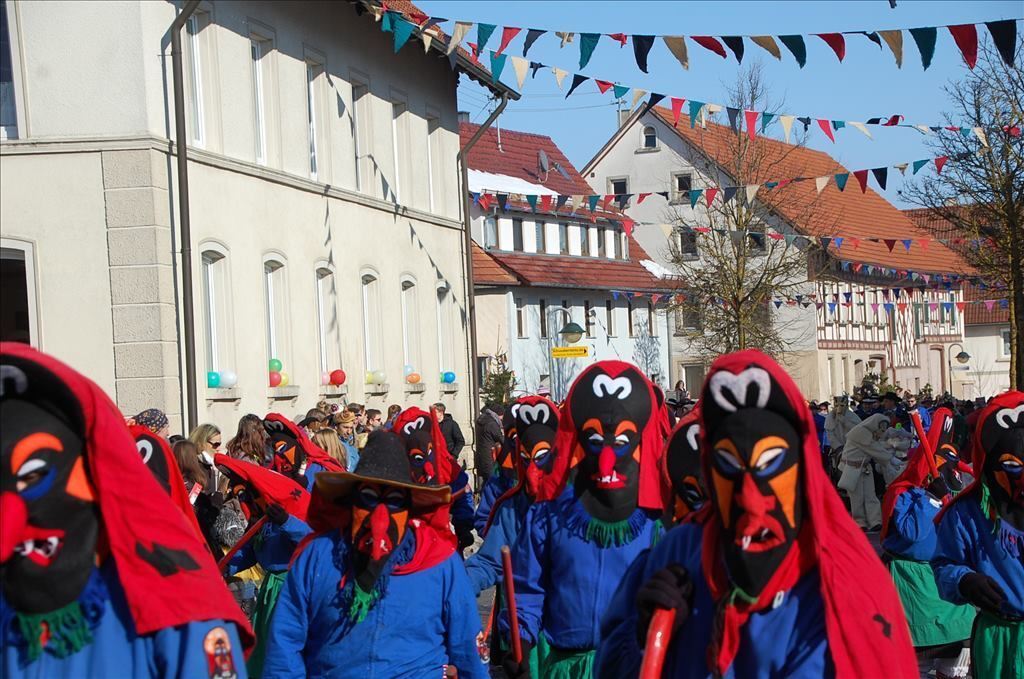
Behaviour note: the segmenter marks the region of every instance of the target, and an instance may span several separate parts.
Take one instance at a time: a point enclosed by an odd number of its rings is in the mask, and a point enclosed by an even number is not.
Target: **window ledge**
[[[420,394],[426,392],[426,386],[423,382],[419,382],[414,384],[406,383],[404,387],[405,393],[410,394]]]
[[[347,385],[322,385],[320,391],[320,396],[324,398],[328,398],[346,396],[349,390]]]
[[[459,388],[458,383],[442,383],[440,386],[440,393],[445,394],[453,394],[458,392]]]
[[[208,403],[219,402],[239,402],[242,397],[241,390],[237,387],[229,388],[207,388],[206,399]]]
[[[272,400],[292,400],[297,399],[300,393],[300,387],[296,385],[287,385],[289,386],[269,387],[268,386],[267,393],[268,398]]]
[[[388,393],[389,389],[389,384],[366,384],[364,391],[368,395],[384,395]]]
[[[661,146],[657,146],[652,148],[646,147],[641,147],[636,149],[634,153],[638,154],[655,153],[661,150]]]

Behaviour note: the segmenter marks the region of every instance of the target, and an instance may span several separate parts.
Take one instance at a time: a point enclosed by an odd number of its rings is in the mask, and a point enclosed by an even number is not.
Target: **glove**
[[[686,570],[679,564],[672,564],[656,572],[638,591],[636,599],[638,611],[638,642],[641,647],[645,646],[647,633],[651,620],[656,609],[676,610],[673,632],[679,629],[689,616],[694,592],[693,584]]]
[[[287,521],[290,515],[278,504],[271,504],[266,507],[265,513],[269,521],[270,521],[277,525],[281,525]]]
[[[516,663],[514,652],[511,648],[502,660],[502,666],[508,679],[530,679],[530,666],[529,659],[533,645],[521,638],[522,662]]]
[[[943,499],[951,492],[944,478],[940,475],[932,480],[927,489],[928,493],[939,500]]]
[[[1006,601],[1006,595],[1001,587],[992,577],[979,573],[969,573],[962,577],[958,586],[960,592],[968,602],[986,611],[999,614],[1001,605]]]
[[[458,549],[461,551],[473,545],[475,541],[471,526],[463,525],[454,525],[458,543]]]

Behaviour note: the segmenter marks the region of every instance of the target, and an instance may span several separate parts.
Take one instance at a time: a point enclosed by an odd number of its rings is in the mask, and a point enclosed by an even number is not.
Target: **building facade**
[[[321,400],[356,401],[380,408],[445,401],[464,425],[469,418],[467,316],[468,293],[463,248],[456,88],[461,73],[480,78],[461,52],[454,70],[443,54],[443,35],[435,29],[434,49],[425,53],[418,43],[394,54],[391,35],[382,34],[369,3],[250,2],[202,3],[183,31],[197,372],[200,420],[231,427],[244,412],[280,411],[292,416]],[[0,148],[4,331],[63,359],[98,382],[128,415],[150,406],[165,409],[177,430],[183,421],[181,266],[177,208],[169,28],[179,8],[174,2],[7,2],[3,3],[10,68],[4,71],[4,133]],[[283,385],[269,387],[269,360],[281,361]],[[325,374],[340,369],[348,375],[344,386],[325,385]],[[233,385],[206,388],[208,371]],[[416,385],[404,379],[410,368],[422,377]],[[443,372],[455,372],[456,382],[442,385]]]

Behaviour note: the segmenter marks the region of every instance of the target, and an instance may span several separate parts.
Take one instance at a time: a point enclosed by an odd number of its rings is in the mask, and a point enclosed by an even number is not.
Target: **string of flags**
[[[996,49],[1005,63],[1013,67],[1018,18],[978,23],[879,30],[867,30],[779,35],[690,35],[599,33],[526,28],[522,43],[522,56],[527,57],[531,48],[542,36],[555,37],[560,41],[560,49],[575,43],[579,50],[579,69],[585,69],[601,40],[622,49],[630,45],[637,67],[647,74],[650,52],[659,41],[685,70],[690,68],[689,47],[690,42],[724,59],[731,53],[738,63],[742,63],[748,40],[778,60],[782,60],[781,44],[802,69],[806,64],[808,56],[807,42],[822,41],[841,63],[846,57],[847,36],[864,36],[881,50],[884,44],[890,51],[898,68],[902,68],[904,57],[904,33],[908,33],[919,53],[924,70],[932,64],[941,28],[948,32],[967,66],[973,69],[977,63],[980,25],[985,27]],[[465,40],[475,36],[474,50],[481,54],[494,35],[498,35],[497,55],[502,56],[525,29],[519,26],[502,26],[499,34],[497,24],[456,20],[449,32],[449,55]],[[407,41],[416,27],[422,32],[431,27],[448,23],[451,19],[430,16],[418,11],[405,14],[389,9],[386,1],[373,11],[388,25],[384,30],[395,33],[396,52]]]

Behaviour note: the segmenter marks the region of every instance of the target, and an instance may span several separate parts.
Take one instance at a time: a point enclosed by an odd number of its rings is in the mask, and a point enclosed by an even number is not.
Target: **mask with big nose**
[[[410,496],[407,490],[381,484],[363,483],[356,488],[352,509],[352,543],[356,551],[356,583],[365,592],[371,591],[390,556],[400,543],[406,532],[410,505]]]
[[[1001,408],[982,422],[981,440],[984,451],[984,464],[981,472],[983,480],[990,493],[991,500],[1001,518],[1019,531],[1024,529],[1024,403],[1013,407]]]
[[[559,423],[559,411],[553,402],[541,396],[532,396],[523,398],[510,409],[515,415],[516,440],[520,462],[520,468],[524,470],[526,491],[531,496],[536,496],[542,478],[551,471],[554,455],[554,445]]]

